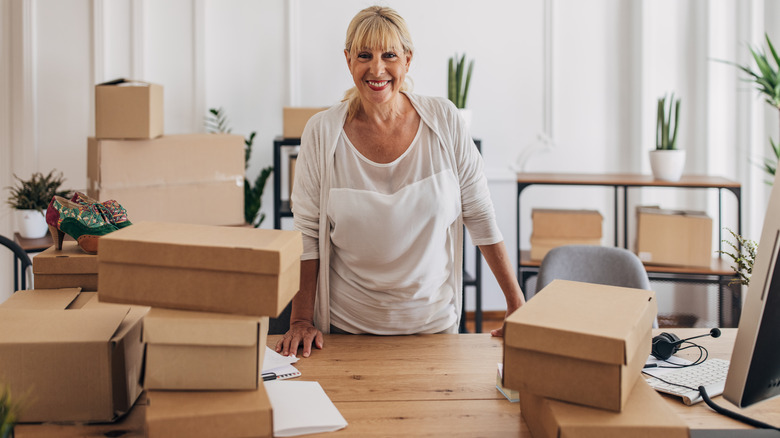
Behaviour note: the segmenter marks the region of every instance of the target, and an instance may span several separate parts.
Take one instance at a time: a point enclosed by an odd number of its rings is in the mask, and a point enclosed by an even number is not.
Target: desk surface
[[[432,335],[392,337],[325,335],[325,350],[315,350],[310,358],[302,359],[295,365],[302,373],[301,380],[318,381],[350,425],[341,431],[320,435],[324,437],[371,436],[383,431],[395,436],[445,435],[450,436],[530,436],[517,403],[509,403],[495,388],[496,365],[502,360],[503,341],[488,334],[467,334],[463,335]],[[17,438],[46,436],[142,436],[144,403],[140,402],[124,421],[109,425],[74,426],[19,425],[16,432]],[[690,407],[671,397],[663,396],[691,428],[748,428],[742,424],[715,413],[702,403]],[[736,330],[724,329],[721,338],[701,338],[696,341],[708,348],[712,357],[729,358]],[[780,398],[740,411],[772,424],[780,424]],[[674,329],[674,333],[682,338],[705,333],[706,329]],[[734,408],[720,396],[715,401],[725,407]],[[269,336],[268,345],[274,345],[279,336]]]
[[[516,182],[523,184],[568,185],[591,185],[665,187],[690,187],[713,188],[723,188],[736,189],[742,187],[739,182],[716,176],[702,175],[682,175],[679,181],[665,181],[655,179],[652,175],[620,173],[593,174],[589,173],[518,173]]]

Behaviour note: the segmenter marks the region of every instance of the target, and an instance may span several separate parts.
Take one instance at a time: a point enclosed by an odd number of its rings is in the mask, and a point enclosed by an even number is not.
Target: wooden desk
[[[502,360],[503,341],[488,334],[464,334],[390,337],[339,335],[325,335],[325,350],[315,350],[310,358],[302,359],[295,365],[302,373],[301,380],[318,381],[350,425],[340,431],[318,435],[324,437],[407,436],[499,436],[530,437],[527,427],[521,417],[519,404],[508,402],[495,388],[496,364]],[[142,436],[144,403],[140,401],[125,420],[113,425],[70,426],[54,425],[19,425],[16,432],[16,438],[53,436]],[[750,428],[745,425],[715,413],[702,403],[690,407],[675,398],[664,396],[676,412],[693,428]],[[696,341],[709,349],[711,357],[729,358],[736,330],[724,329],[721,338],[701,338]],[[740,411],[771,424],[780,424],[780,397]],[[682,338],[707,333],[706,329],[678,329],[673,332]],[[727,407],[734,407],[720,397],[714,397],[715,402]],[[273,346],[280,336],[269,336],[268,346]]]

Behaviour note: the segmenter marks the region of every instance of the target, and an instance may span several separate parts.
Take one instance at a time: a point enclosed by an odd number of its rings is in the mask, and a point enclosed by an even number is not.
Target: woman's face
[[[391,102],[397,97],[404,82],[411,60],[411,55],[390,49],[363,49],[351,54],[345,50],[346,59],[355,84],[364,103],[381,104]]]

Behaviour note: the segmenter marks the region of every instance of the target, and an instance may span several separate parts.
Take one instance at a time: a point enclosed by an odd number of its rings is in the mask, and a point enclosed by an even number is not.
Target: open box
[[[98,257],[99,273],[99,293],[101,301],[145,305],[156,307],[256,316],[277,317],[299,289],[302,240],[300,232],[239,227],[226,227],[158,222],[141,222],[101,237]]]
[[[651,350],[651,330],[657,311],[657,305],[653,291],[560,280],[555,280],[507,318],[504,342],[504,387],[547,397],[619,412],[625,406],[632,388]]]
[[[80,292],[78,288],[64,289],[18,291],[0,306],[0,380],[9,385],[12,393],[25,405],[19,417],[19,422],[99,422],[112,421],[128,411],[143,390],[140,382],[143,362],[142,319],[149,309],[145,307],[110,305],[97,302],[96,292]]]
[[[146,367],[144,384],[147,389],[200,390],[256,389],[262,382],[261,375],[268,328],[268,317],[257,317],[153,308],[145,318],[143,339],[146,344]]]

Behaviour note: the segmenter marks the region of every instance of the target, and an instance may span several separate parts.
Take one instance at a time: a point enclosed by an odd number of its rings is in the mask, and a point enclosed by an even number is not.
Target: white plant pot
[[[470,132],[471,123],[472,119],[472,111],[469,109],[459,109],[460,114],[468,131]]]
[[[35,239],[44,237],[48,231],[48,226],[43,213],[36,210],[17,210],[17,223],[21,237],[28,239]]]
[[[678,181],[682,175],[685,163],[686,155],[684,150],[674,149],[676,150],[651,150],[649,153],[650,163],[653,175],[656,179],[666,181]]]

